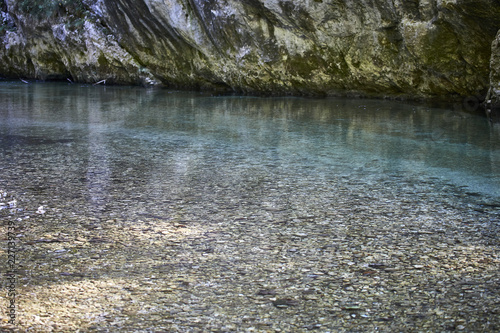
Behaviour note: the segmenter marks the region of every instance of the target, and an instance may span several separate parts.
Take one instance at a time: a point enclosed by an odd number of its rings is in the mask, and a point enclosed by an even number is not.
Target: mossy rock
[[[58,16],[65,16],[70,14],[74,17],[82,17],[85,11],[85,7],[82,0],[61,0],[57,1],[51,0],[21,0],[17,2],[17,9],[22,13],[33,17],[39,20],[49,19]]]

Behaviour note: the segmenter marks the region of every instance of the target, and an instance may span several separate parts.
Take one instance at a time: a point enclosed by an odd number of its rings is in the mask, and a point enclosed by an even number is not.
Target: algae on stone
[[[262,93],[331,95],[352,92],[380,96],[444,97],[485,95],[488,88],[499,81],[489,83],[491,53],[491,43],[500,27],[500,4],[494,0],[468,1],[374,1],[369,4],[342,0],[301,2],[282,0],[213,1],[183,0],[156,1],[152,0],[65,0],[57,3],[45,0],[12,0],[2,3],[2,17],[9,17],[15,29],[2,28],[3,36],[0,46],[0,75],[10,77],[26,77],[42,79],[67,77],[75,81],[94,82],[105,79],[110,83],[154,85],[196,89],[213,89],[243,92]]]

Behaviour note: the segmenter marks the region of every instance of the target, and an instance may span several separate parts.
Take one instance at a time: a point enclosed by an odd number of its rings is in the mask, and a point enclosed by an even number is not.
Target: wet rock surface
[[[492,54],[490,64],[490,87],[488,93],[486,97],[486,103],[487,111],[490,112],[491,118],[496,122],[500,122],[500,30],[495,39],[492,43]]]
[[[482,102],[489,87],[497,88],[498,80],[489,81],[491,55],[497,58],[498,50],[491,45],[500,26],[500,6],[497,1],[378,1],[367,3],[351,1],[203,1],[103,0],[97,1],[75,0],[60,1],[58,6],[47,0],[1,1],[2,19],[0,57],[0,75],[17,78],[58,79],[95,83],[104,80],[108,83],[150,85],[254,93],[322,95],[353,94],[382,96],[439,97],[473,96]]]

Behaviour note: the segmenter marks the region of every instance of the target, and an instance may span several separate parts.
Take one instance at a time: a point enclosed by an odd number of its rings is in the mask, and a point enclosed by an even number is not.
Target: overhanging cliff
[[[492,44],[500,27],[500,0],[467,0],[367,0],[359,1],[337,0],[306,0],[298,1],[276,0],[96,0],[0,0],[3,22],[0,31],[0,76],[45,79],[67,79],[83,82],[95,82],[106,79],[108,83],[155,85],[183,88],[203,88],[255,93],[302,94],[328,95],[348,92],[367,95],[424,97],[485,96],[488,89],[500,83],[497,73],[489,66],[499,57],[498,42]]]

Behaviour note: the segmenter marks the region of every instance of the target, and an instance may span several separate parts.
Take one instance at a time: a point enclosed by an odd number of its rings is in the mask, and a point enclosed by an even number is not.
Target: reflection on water
[[[446,187],[453,188],[454,195],[491,203],[500,201],[500,129],[480,116],[389,101],[371,100],[232,97],[215,97],[203,94],[125,87],[96,87],[60,84],[23,84],[5,82],[0,84],[0,188],[36,196],[40,201],[61,200],[83,207],[93,214],[130,214],[163,210],[177,200],[215,205],[223,196],[225,205],[260,204],[287,209],[288,198],[293,197],[299,188],[303,191],[324,191],[324,195],[334,195],[332,182],[362,186],[365,192],[381,184],[396,197],[402,182],[424,187],[429,192]]]

